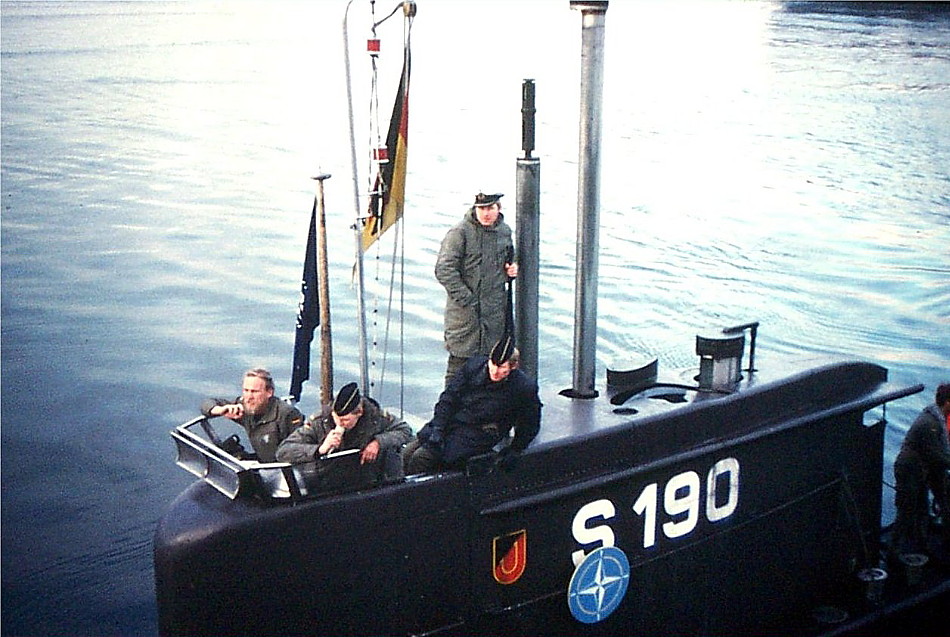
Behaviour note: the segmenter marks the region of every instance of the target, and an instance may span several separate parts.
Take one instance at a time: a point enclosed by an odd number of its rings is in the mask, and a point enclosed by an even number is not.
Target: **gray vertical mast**
[[[355,270],[357,293],[357,315],[359,343],[360,385],[364,395],[370,396],[368,372],[367,333],[365,313],[364,288],[364,271],[361,224],[361,214],[359,190],[359,179],[357,161],[353,102],[350,69],[348,31],[347,26],[349,8],[354,0],[348,0],[343,23],[343,36],[345,77],[346,81],[351,153],[351,162],[353,182],[354,211],[355,215],[354,222],[355,257],[356,261]]]
[[[517,159],[516,183],[517,258],[519,265],[519,275],[516,280],[516,306],[515,327],[516,341],[521,354],[521,368],[530,378],[538,380],[538,322],[540,215],[539,201],[540,179],[540,160],[531,156],[534,146],[535,86],[533,80],[525,79],[522,86],[522,130],[524,157]]]
[[[578,225],[576,256],[574,353],[573,388],[571,394],[576,397],[591,398],[596,396],[595,382],[597,316],[597,293],[599,237],[600,152],[602,133],[602,107],[605,19],[608,1],[570,0],[571,8],[581,10],[582,19],[578,201],[577,205]]]

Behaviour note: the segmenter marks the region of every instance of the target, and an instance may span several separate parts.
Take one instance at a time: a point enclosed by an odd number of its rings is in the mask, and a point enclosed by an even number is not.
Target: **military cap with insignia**
[[[333,411],[339,416],[344,416],[355,410],[360,405],[360,394],[357,383],[352,382],[343,386],[338,392],[333,405]]]
[[[504,195],[501,193],[487,194],[479,192],[475,197],[473,207],[485,207],[490,206],[498,202]]]

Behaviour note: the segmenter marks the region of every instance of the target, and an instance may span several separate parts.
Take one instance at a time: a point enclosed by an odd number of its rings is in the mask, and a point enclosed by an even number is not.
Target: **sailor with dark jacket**
[[[928,489],[932,492],[945,524],[950,524],[950,503],[947,492],[947,479],[950,468],[950,441],[948,437],[947,422],[950,415],[950,383],[943,383],[936,389],[935,402],[922,410],[908,431],[894,464],[896,484],[895,505],[898,514],[895,521],[893,546],[897,552],[919,552],[926,548],[929,516]]]
[[[400,454],[403,445],[411,439],[412,431],[408,424],[396,418],[370,397],[362,397],[356,383],[349,383],[340,389],[331,408],[312,417],[282,442],[276,453],[278,461],[297,464],[318,461],[329,453],[359,449],[359,467],[357,483],[349,486],[358,487],[374,485],[385,478],[396,478],[401,476]],[[326,462],[324,471],[330,471],[334,464]]]
[[[304,416],[300,411],[286,402],[274,396],[274,384],[271,374],[264,368],[255,368],[247,371],[244,376],[241,396],[232,401],[218,398],[208,398],[201,404],[201,413],[208,418],[224,416],[243,426],[259,461],[267,463],[276,461],[275,453],[280,442],[304,422]],[[224,447],[226,451],[242,457],[243,450],[235,435],[230,447]]]
[[[448,231],[442,242],[435,266],[435,276],[447,293],[444,320],[445,346],[449,353],[446,375],[446,385],[465,361],[475,354],[487,355],[492,347],[506,331],[507,300],[506,285],[518,275],[518,265],[513,260],[512,232],[501,213],[500,193],[490,194],[478,193],[470,208],[459,223]]]
[[[539,431],[542,404],[539,399],[537,384],[518,368],[519,355],[510,335],[505,335],[492,349],[489,356],[473,356],[459,370],[442,393],[435,407],[432,420],[419,431],[416,440],[405,448],[404,461],[407,474],[425,473],[445,468],[460,468],[468,458],[489,452],[514,429],[514,437],[511,443],[500,451],[496,461],[503,469],[510,468],[519,454],[529,445]]]

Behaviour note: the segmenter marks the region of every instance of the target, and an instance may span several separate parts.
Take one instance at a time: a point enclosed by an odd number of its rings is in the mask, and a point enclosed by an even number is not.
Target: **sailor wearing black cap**
[[[400,477],[386,470],[386,457],[392,457],[390,465],[401,471],[397,461],[402,447],[411,437],[412,433],[410,426],[382,409],[374,399],[361,396],[357,383],[348,383],[339,390],[330,409],[309,418],[307,422],[283,441],[277,450],[277,459],[283,462],[300,463],[312,462],[332,452],[359,449],[362,470],[358,486],[367,486],[383,479]]]
[[[512,443],[500,451],[497,460],[502,469],[511,468],[517,457],[537,435],[540,427],[541,404],[536,383],[518,369],[519,353],[511,336],[506,334],[495,345],[488,356],[480,355],[471,357],[451,380],[435,406],[432,420],[419,431],[417,438],[403,452],[406,474],[426,473],[446,468],[461,468],[468,458],[490,452],[514,430]]]
[[[518,276],[518,267],[514,260],[512,233],[501,212],[501,193],[487,194],[479,192],[460,222],[448,232],[442,242],[435,268],[435,276],[445,289],[447,294],[444,322],[445,346],[449,353],[446,377],[446,384],[469,357],[477,354],[488,355],[490,348],[504,335],[508,309],[506,287],[510,280]]]

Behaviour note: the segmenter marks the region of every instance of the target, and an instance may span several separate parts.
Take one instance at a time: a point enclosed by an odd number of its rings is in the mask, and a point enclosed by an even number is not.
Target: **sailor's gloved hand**
[[[517,464],[518,460],[520,456],[520,452],[509,446],[500,450],[496,455],[494,459],[494,466],[499,469],[506,472],[513,470]]]
[[[245,455],[246,451],[243,447],[237,434],[234,434],[220,443],[219,447],[227,453],[239,459],[243,459]]]

